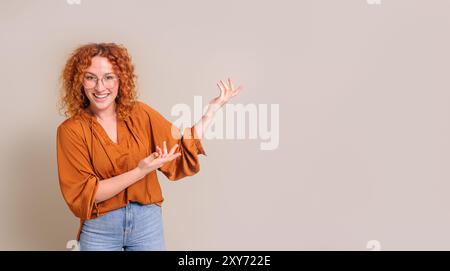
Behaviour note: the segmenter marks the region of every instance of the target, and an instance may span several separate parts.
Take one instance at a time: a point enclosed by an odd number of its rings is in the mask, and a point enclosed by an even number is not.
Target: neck
[[[115,104],[113,104],[113,105],[103,110],[97,110],[90,108],[90,110],[94,116],[98,119],[102,121],[105,120],[115,119],[116,117]]]

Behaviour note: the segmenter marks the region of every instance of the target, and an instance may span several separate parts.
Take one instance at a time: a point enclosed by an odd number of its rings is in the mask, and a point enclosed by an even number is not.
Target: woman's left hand
[[[220,95],[210,101],[210,104],[220,107],[221,107],[225,104],[233,97],[237,95],[243,88],[242,86],[235,88],[230,78],[228,78],[227,83],[226,85],[221,79],[217,85],[220,90]]]

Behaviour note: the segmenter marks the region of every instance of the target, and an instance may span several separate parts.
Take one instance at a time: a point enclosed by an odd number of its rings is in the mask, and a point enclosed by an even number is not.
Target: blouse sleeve
[[[174,125],[155,110],[149,106],[142,103],[145,111],[149,117],[150,121],[150,136],[153,143],[152,152],[156,152],[156,146],[162,147],[163,141],[166,141],[168,151],[176,144],[178,144],[177,152],[181,152],[181,156],[167,163],[158,169],[160,171],[170,180],[176,180],[196,174],[200,169],[199,154],[207,155],[206,154],[196,132],[194,127],[186,128],[182,135],[179,128]]]
[[[93,210],[96,206],[95,199],[95,194],[98,187],[99,179],[94,172],[91,165],[87,146],[80,133],[75,132],[73,129],[59,125],[57,132],[57,156],[59,183],[64,198],[74,215],[82,219],[91,219],[93,214]]]

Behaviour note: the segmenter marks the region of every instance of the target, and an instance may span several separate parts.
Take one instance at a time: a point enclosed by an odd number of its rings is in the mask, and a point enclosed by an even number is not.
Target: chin
[[[90,104],[92,108],[99,110],[103,110],[108,108],[114,105],[115,101],[113,98],[112,100],[110,100],[102,102],[97,102],[94,100],[93,102],[91,99]]]

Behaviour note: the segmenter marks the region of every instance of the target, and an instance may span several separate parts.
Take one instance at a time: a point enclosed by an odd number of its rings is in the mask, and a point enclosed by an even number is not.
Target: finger
[[[228,83],[231,90],[233,90],[234,89],[233,84],[230,78],[228,78]]]
[[[162,156],[162,151],[160,147],[158,145],[156,148],[158,152],[159,155]]]
[[[225,84],[222,80],[222,85],[224,86],[224,90],[223,95],[222,97],[227,98],[225,97],[229,96],[230,92],[230,90],[228,86],[225,86]]]
[[[224,95],[225,91],[222,86],[218,83],[217,86],[219,87],[220,91],[220,96],[222,97]]]
[[[221,80],[220,79],[220,83],[222,87],[223,87],[226,92],[227,88],[223,81]]]
[[[175,144],[171,149],[169,152],[169,156],[170,155],[174,154],[178,146],[178,144]]]
[[[176,154],[172,154],[172,155],[167,157],[168,161],[171,161],[181,156],[181,153],[174,153]]]
[[[167,153],[167,146],[166,141],[163,141],[163,155],[166,155]]]
[[[239,92],[243,90],[243,86],[239,86],[236,90],[233,91],[232,96],[234,96],[238,94]]]

